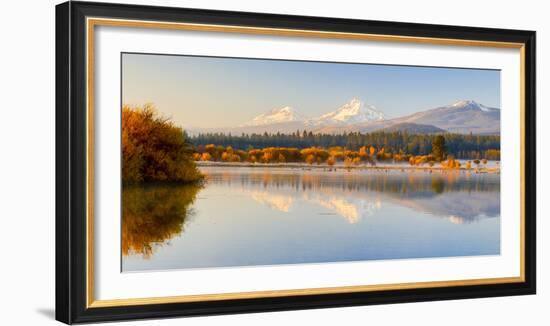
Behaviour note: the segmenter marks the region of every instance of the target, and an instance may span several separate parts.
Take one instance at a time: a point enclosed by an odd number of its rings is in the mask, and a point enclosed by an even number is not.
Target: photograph
[[[501,169],[500,159],[501,139],[501,71],[497,69],[395,65],[347,62],[330,62],[125,52],[121,56],[121,272],[133,272],[296,264],[318,264],[405,259],[453,258],[471,256],[497,256],[501,254]]]
[[[150,320],[162,323],[180,323],[179,316],[217,324],[224,318],[252,324],[280,323],[278,316],[288,316],[291,324],[364,320],[391,325],[419,321],[429,326],[451,315],[459,325],[499,321],[540,319],[535,310],[541,307],[537,227],[538,189],[537,151],[543,103],[537,103],[537,61],[545,57],[536,34],[542,32],[543,11],[517,7],[484,5],[433,8],[429,13],[418,6],[375,4],[318,3],[319,8],[276,3],[281,9],[247,6],[148,4],[69,1],[57,4],[49,26],[55,21],[55,40],[39,37],[18,46],[44,42],[55,48],[55,67],[50,56],[40,66],[51,80],[51,102],[55,102],[54,131],[31,137],[46,120],[19,108],[24,101],[41,100],[30,108],[43,115],[45,95],[31,91],[34,80],[8,59],[22,79],[8,79],[27,88],[6,111],[19,117],[7,119],[9,140],[29,157],[9,154],[4,161],[26,168],[24,174],[4,169],[17,186],[9,191],[23,193],[21,203],[12,203],[18,212],[35,207],[22,176],[33,179],[47,175],[40,170],[46,147],[37,145],[49,134],[55,141],[55,191],[39,191],[38,200],[55,193],[55,224],[49,223],[56,246],[37,246],[39,236],[11,261],[29,261],[14,273],[46,265],[37,249],[55,248],[55,274],[42,276],[47,301],[56,300],[50,318],[66,324]],[[20,51],[6,52],[32,62],[39,62]],[[48,225],[40,225],[35,233],[41,235]],[[515,310],[521,300],[528,311]],[[28,218],[7,218],[29,224]],[[29,138],[29,144],[21,144],[20,136]],[[33,27],[33,33],[51,30]],[[16,310],[15,317],[30,315]],[[389,16],[378,10],[387,6]]]

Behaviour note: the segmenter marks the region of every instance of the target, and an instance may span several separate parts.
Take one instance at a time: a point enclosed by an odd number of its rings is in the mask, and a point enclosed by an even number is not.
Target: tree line
[[[412,165],[428,164],[432,166],[437,162],[448,168],[461,168],[457,158],[473,160],[474,165],[485,164],[487,159],[500,160],[500,136],[463,135],[457,134],[422,135],[397,132],[345,133],[340,135],[320,134],[305,131],[288,134],[256,134],[236,136],[221,133],[205,134],[189,137],[182,128],[175,125],[171,120],[160,115],[152,105],[132,107],[124,105],[122,111],[122,183],[164,182],[196,183],[201,181],[204,177],[195,164],[196,161],[209,161],[269,163],[304,162],[310,164],[324,164],[333,165],[340,161],[346,166],[366,164],[374,165],[383,161],[406,162]],[[467,162],[467,168],[471,167],[472,162]]]
[[[266,164],[283,163],[325,164],[332,166],[339,162],[348,167],[355,165],[369,165],[374,166],[379,162],[404,162],[414,166],[421,166],[425,164],[433,166],[438,162],[443,168],[456,169],[461,168],[461,163],[452,155],[448,154],[444,136],[439,135],[434,138],[432,145],[432,152],[426,155],[413,155],[402,151],[396,152],[388,152],[385,147],[363,146],[356,151],[339,146],[326,148],[318,147],[311,147],[300,149],[292,147],[268,147],[260,149],[249,148],[248,150],[236,149],[230,146],[225,147],[220,145],[211,144],[197,146],[192,158],[197,161],[232,162],[262,163]],[[487,164],[486,158],[481,161],[476,159],[474,162],[478,168],[480,163]],[[465,169],[472,169],[472,161],[467,161]]]
[[[356,152],[362,147],[384,148],[386,152],[395,153],[406,153],[412,155],[427,155],[432,153],[432,145],[438,135],[430,134],[411,134],[399,131],[389,132],[382,131],[367,133],[354,132],[339,134],[315,134],[310,131],[297,131],[290,134],[274,133],[232,135],[231,133],[200,133],[189,138],[190,142],[197,147],[215,144],[224,147],[230,147],[236,150],[246,150],[278,147],[303,149],[313,147],[329,148],[334,147],[342,147]],[[488,135],[458,134],[448,133],[443,135],[445,140],[446,152],[458,159],[481,159],[500,160],[500,135]]]

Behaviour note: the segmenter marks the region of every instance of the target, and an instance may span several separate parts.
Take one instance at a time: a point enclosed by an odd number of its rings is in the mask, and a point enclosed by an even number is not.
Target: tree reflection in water
[[[139,254],[148,259],[152,256],[154,248],[182,232],[186,221],[193,215],[192,205],[201,186],[193,185],[148,185],[146,186],[123,186],[122,197],[122,252],[123,256]]]
[[[207,175],[208,182],[221,184],[269,189],[293,189],[305,192],[324,190],[337,190],[345,192],[376,192],[401,198],[426,198],[435,197],[447,192],[500,192],[500,176],[495,174],[475,174],[468,172],[451,171],[439,172],[433,174],[422,171],[401,172],[397,171],[392,172],[354,173],[327,173],[323,171],[281,170],[267,171],[256,168],[245,169],[241,168],[202,168],[203,172]]]
[[[307,205],[316,206],[345,218],[351,224],[357,224],[365,217],[378,214],[384,204],[408,208],[414,211],[446,219],[455,224],[467,224],[487,218],[500,216],[500,175],[495,175],[453,171],[433,173],[424,172],[378,171],[353,173],[280,169],[234,168],[203,168],[202,172],[206,174],[206,187],[221,187],[231,194],[245,195],[269,209],[292,215],[294,206]],[[122,256],[140,256],[145,259],[151,258],[156,252],[155,248],[167,244],[171,239],[184,233],[185,224],[194,213],[193,204],[202,186],[190,185],[149,185],[145,186],[124,186],[122,196]],[[253,216],[260,218],[264,216],[262,211]],[[244,201],[232,203],[236,205],[247,205]]]
[[[351,223],[357,223],[362,217],[375,214],[375,210],[381,209],[383,203],[390,203],[446,219],[456,224],[467,224],[484,218],[500,216],[500,176],[496,174],[478,174],[467,171],[440,171],[433,173],[429,171],[406,171],[392,170],[358,171],[348,172],[344,171],[330,172],[320,170],[247,168],[202,167],[209,184],[218,184],[250,196],[256,201],[272,209],[288,213],[298,201],[306,201],[327,209],[345,218]]]

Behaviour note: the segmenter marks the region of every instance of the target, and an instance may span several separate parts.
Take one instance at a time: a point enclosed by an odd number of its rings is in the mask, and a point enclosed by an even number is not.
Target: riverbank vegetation
[[[352,132],[340,134],[315,134],[310,131],[297,131],[290,134],[275,133],[249,134],[236,135],[221,133],[201,133],[191,137],[189,141],[197,147],[213,144],[226,148],[230,147],[235,150],[246,150],[264,148],[295,148],[299,149],[314,148],[344,148],[351,151],[357,151],[366,146],[384,150],[389,153],[405,153],[415,156],[432,154],[432,146],[438,137],[444,137],[445,146],[447,153],[458,159],[477,159],[500,160],[500,135],[491,135],[455,134],[451,133],[441,134],[412,134],[400,131],[390,132],[383,131],[367,133]]]
[[[182,128],[175,126],[169,119],[162,117],[151,104],[140,107],[132,107],[125,105],[122,110],[122,182],[127,183],[158,182],[169,182],[188,183],[200,181],[203,177],[197,168],[192,156],[194,150]]]
[[[297,131],[291,134],[257,134],[234,136],[221,133],[211,133],[188,137],[183,129],[158,113],[152,105],[133,107],[125,105],[122,110],[122,183],[140,183],[163,182],[192,183],[202,180],[203,176],[197,167],[196,162],[210,162],[262,164],[278,164],[295,163],[311,165],[375,166],[379,164],[401,163],[413,166],[436,166],[446,169],[467,169],[485,167],[488,160],[500,160],[500,137],[495,135],[474,135],[444,134],[431,135],[396,132],[346,133],[340,135],[318,134]]]
[[[204,146],[200,145],[196,147],[196,152],[192,155],[196,161],[207,162],[235,163],[262,164],[275,164],[280,165],[289,164],[326,165],[330,166],[341,165],[345,167],[362,166],[376,166],[377,164],[386,165],[394,163],[400,163],[416,167],[426,166],[431,167],[435,166],[446,169],[475,168],[485,167],[488,162],[487,159],[468,161],[463,165],[453,156],[447,154],[444,141],[438,140],[433,146],[435,152],[425,155],[413,155],[400,151],[395,153],[389,152],[384,148],[377,148],[373,146],[363,146],[356,151],[337,146],[328,148],[314,147],[305,148],[271,147],[260,149],[253,149],[243,150],[211,144]]]

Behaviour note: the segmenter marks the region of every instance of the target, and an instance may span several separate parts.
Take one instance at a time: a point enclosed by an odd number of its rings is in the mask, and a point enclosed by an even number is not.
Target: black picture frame
[[[77,323],[152,318],[256,312],[425,301],[534,294],[536,289],[536,178],[535,59],[536,55],[535,44],[536,32],[530,31],[374,21],[237,12],[72,1],[56,5],[56,319],[67,324]],[[305,295],[212,301],[134,305],[91,308],[87,306],[86,213],[87,208],[86,185],[86,164],[87,160],[86,143],[86,17],[108,17],[120,19],[147,20],[289,29],[452,39],[523,43],[524,47],[525,124],[524,129],[525,171],[525,191],[524,214],[525,218],[524,261],[525,276],[523,282],[361,292]]]

